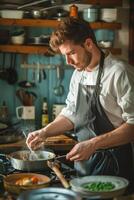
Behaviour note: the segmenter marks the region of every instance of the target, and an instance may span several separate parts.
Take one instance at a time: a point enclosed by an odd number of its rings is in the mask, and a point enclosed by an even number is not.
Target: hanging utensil
[[[18,75],[16,69],[15,70],[16,64],[16,54],[11,54],[11,64],[9,69],[8,70],[8,80],[7,78],[8,84],[12,84],[11,85],[16,83],[18,80]]]
[[[32,82],[28,81],[28,70],[26,67],[25,71],[26,69],[26,80],[22,81],[19,82],[18,85],[23,88],[28,88],[35,87],[36,86],[35,82],[31,81]],[[23,55],[23,63],[25,67],[26,61],[26,56],[28,55]]]
[[[6,55],[7,54],[3,53],[3,57],[2,68],[0,71],[0,79],[5,80],[7,80],[8,76],[8,73],[6,69],[5,70],[5,65]]]
[[[23,100],[24,102],[23,97],[23,89],[18,89],[16,92],[16,96],[18,97],[22,104],[23,104]]]
[[[46,78],[46,74],[45,69],[42,69],[43,77],[44,81]]]
[[[53,89],[55,95],[58,96],[62,96],[64,93],[64,87],[61,83],[63,78],[63,71],[60,66],[57,66],[56,70],[57,68],[56,72],[57,76],[57,81],[56,85]]]
[[[29,91],[25,91],[25,105],[28,106],[33,106],[34,104],[35,99],[36,101],[37,96],[35,92]]]

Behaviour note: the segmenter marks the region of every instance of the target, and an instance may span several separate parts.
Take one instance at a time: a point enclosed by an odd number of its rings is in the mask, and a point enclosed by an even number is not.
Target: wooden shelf
[[[53,20],[37,19],[8,19],[0,18],[0,25],[7,26],[17,26],[34,27],[47,27],[56,28],[57,26],[60,22],[61,21]],[[114,22],[110,23],[102,22],[93,22],[95,23],[90,23],[91,27],[94,29],[121,29],[121,23]]]
[[[113,22],[108,23],[106,22],[93,22],[95,23],[90,23],[91,27],[94,29],[110,29],[114,30],[121,29],[122,25],[121,27],[121,23]]]
[[[43,19],[10,19],[0,18],[0,25],[5,26],[15,26],[32,27],[42,27],[47,28],[45,27],[52,28],[56,28],[60,21],[55,20]],[[47,46],[25,45],[0,45],[0,52],[11,52],[16,53],[33,54],[49,54],[48,52],[48,48]],[[107,29],[116,30],[121,29],[121,23],[114,22],[110,23],[102,22],[94,22],[90,24],[93,29]],[[111,49],[110,49],[113,54],[119,54],[121,53],[121,49],[117,48],[113,48]]]
[[[47,53],[48,55],[48,47],[46,46],[40,46],[32,45],[34,46],[24,45],[0,45],[0,52],[7,52],[11,53],[9,52],[17,53],[32,54],[45,54]],[[119,48],[109,48],[112,53],[115,54],[121,54],[121,49]]]
[[[57,27],[57,26],[59,23],[60,22],[56,20],[52,20],[38,19],[10,19],[0,18],[0,25],[7,26],[18,26],[33,27]]]
[[[7,52],[12,53],[10,52],[17,53],[32,54],[43,54],[47,53],[48,48],[47,46],[43,46],[31,45],[33,46],[25,45],[0,45],[0,52]]]
[[[122,0],[83,0],[82,3],[95,5],[108,6],[108,7],[113,6],[111,7],[115,6],[113,7],[118,6],[122,6]]]

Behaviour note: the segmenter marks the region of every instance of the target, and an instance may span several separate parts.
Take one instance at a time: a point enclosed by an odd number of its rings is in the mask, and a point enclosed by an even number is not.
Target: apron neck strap
[[[103,67],[104,63],[105,55],[103,51],[101,51],[101,56],[100,61],[98,74],[95,88],[94,93],[95,96],[99,95],[100,84],[102,72],[103,71]]]

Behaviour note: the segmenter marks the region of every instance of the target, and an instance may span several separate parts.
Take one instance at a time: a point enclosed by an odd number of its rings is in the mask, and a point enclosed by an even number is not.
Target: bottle
[[[77,6],[73,4],[74,5],[70,6],[70,17],[73,17],[78,18],[78,7]]]
[[[7,122],[8,120],[9,115],[8,110],[8,108],[5,101],[4,100],[1,107],[0,105],[0,120],[4,121],[2,122]]]
[[[47,126],[49,122],[49,118],[48,111],[47,99],[44,97],[43,103],[42,114],[42,127],[43,127]]]

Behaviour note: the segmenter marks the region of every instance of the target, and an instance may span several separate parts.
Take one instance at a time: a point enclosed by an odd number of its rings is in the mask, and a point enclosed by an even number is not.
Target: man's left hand
[[[76,144],[72,149],[67,155],[66,158],[67,159],[71,161],[75,161],[88,160],[91,155],[96,151],[94,143],[93,144],[92,140],[87,140],[89,141],[84,141]]]

